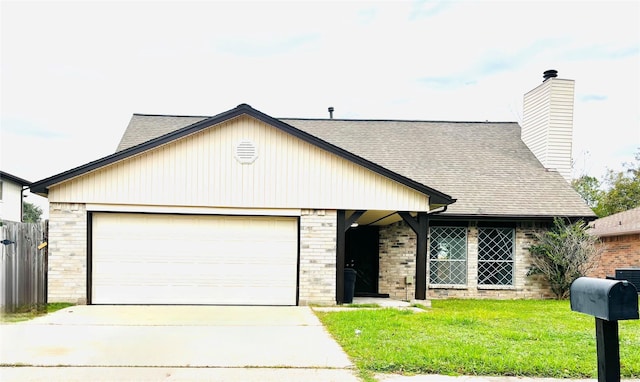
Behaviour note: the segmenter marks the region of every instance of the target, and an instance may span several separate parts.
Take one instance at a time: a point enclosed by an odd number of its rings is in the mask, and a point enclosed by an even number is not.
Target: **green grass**
[[[0,314],[0,321],[3,322],[9,322],[7,323],[26,321],[46,314],[51,313],[64,308],[75,305],[74,303],[59,302],[46,304],[46,310],[38,310],[33,308],[20,310],[15,313]]]
[[[452,375],[494,375],[575,378],[597,378],[597,367],[594,317],[570,311],[569,301],[512,300],[508,301],[482,300],[433,300],[431,309],[423,313],[392,309],[316,312],[320,319],[352,359],[362,373],[430,373]],[[621,367],[621,375],[625,378],[639,378],[640,372],[640,320],[619,322]]]

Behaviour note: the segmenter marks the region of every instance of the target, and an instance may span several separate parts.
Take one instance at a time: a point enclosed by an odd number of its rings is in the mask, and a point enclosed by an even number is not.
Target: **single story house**
[[[603,251],[590,275],[589,276],[603,278],[616,275],[616,269],[636,268],[640,270],[640,207],[598,219],[590,223],[589,233],[600,238],[603,247]]]
[[[565,179],[570,168],[573,94],[573,80],[558,79],[554,72],[545,72],[545,81],[526,95],[523,128],[517,123],[275,118],[244,104],[211,117],[134,114],[115,153],[32,184],[32,192],[49,197],[49,300],[98,304],[223,304],[272,305],[341,304],[344,300],[344,268],[351,265],[357,271],[356,294],[373,296],[382,295],[409,300],[443,296],[507,298],[549,297],[548,288],[536,278],[528,277],[528,249],[533,233],[559,216],[575,219],[593,219],[594,215]]]
[[[23,200],[23,193],[31,184],[31,182],[3,171],[0,171],[0,220],[22,222]]]

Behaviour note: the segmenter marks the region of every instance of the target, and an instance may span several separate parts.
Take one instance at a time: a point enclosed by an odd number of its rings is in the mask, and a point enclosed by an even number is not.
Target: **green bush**
[[[547,231],[535,234],[536,243],[529,248],[532,258],[532,262],[528,274],[541,274],[549,283],[552,291],[558,299],[565,299],[569,297],[571,283],[579,277],[584,276],[595,266],[597,257],[601,255],[602,249],[597,244],[600,240],[587,232],[587,226],[585,222],[581,221],[571,224],[560,218],[556,218],[552,227]]]

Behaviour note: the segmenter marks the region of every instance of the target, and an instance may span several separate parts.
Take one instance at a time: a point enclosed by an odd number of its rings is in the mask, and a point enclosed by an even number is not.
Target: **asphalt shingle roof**
[[[595,220],[591,223],[589,232],[593,235],[601,237],[624,235],[628,235],[640,233],[640,207],[632,209]]]
[[[596,217],[593,213],[559,173],[545,169],[520,138],[520,126],[513,122],[456,122],[314,119],[280,118],[283,122],[410,179],[456,198],[457,202],[449,206],[446,215],[476,216],[541,217],[559,216],[574,217]],[[118,147],[118,151],[131,147],[205,119],[207,117],[165,116],[134,114]]]
[[[150,115],[138,114],[134,114],[131,119],[127,128],[117,148],[116,152],[124,150],[142,143],[154,138],[161,136],[203,120],[209,117],[184,116]]]

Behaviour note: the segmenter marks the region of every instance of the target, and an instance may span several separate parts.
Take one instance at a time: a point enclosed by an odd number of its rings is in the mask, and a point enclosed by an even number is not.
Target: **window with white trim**
[[[467,231],[466,227],[430,226],[430,243],[429,264],[430,284],[463,285],[467,285]]]
[[[511,228],[498,228],[478,227],[478,285],[493,286],[509,286],[514,285],[514,266],[515,244],[515,229]]]

